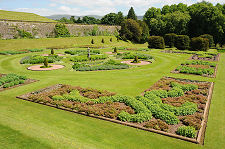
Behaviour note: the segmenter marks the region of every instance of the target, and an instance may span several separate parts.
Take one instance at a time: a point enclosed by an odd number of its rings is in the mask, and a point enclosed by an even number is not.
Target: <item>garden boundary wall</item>
[[[5,39],[12,39],[18,36],[18,32],[17,29],[26,31],[32,33],[32,35],[36,38],[41,38],[54,37],[54,29],[56,24],[60,22],[47,22],[29,21],[9,20],[1,20],[0,18],[0,38]],[[91,31],[93,30],[94,26],[98,26],[98,29],[97,34],[105,35],[109,34],[113,34],[122,28],[119,26],[97,25],[93,25],[73,24],[65,24],[65,25],[69,31],[72,36],[88,36]]]

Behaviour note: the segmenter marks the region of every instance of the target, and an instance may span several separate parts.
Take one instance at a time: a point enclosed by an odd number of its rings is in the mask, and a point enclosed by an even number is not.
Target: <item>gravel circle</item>
[[[37,71],[46,71],[60,69],[65,67],[66,66],[53,64],[48,66],[53,66],[49,68],[39,68],[42,66],[44,65],[37,65],[31,66],[27,68],[28,70]]]

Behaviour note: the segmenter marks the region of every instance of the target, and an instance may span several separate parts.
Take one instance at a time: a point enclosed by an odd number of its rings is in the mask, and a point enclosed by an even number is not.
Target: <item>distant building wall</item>
[[[14,21],[4,20],[0,20],[0,37],[3,39],[12,39],[18,35],[18,33],[17,29],[24,30],[31,33],[37,38],[43,38],[50,37],[54,36],[54,32],[55,24],[58,24],[56,23],[48,22],[50,23],[42,22],[33,22],[25,21],[27,22],[21,21]],[[97,26],[95,25],[89,25],[71,24],[65,24],[69,31],[71,35],[78,36],[86,36],[92,31],[94,26]],[[113,34],[119,30],[120,28],[120,26],[112,26],[102,25],[98,25],[98,33],[101,34]]]

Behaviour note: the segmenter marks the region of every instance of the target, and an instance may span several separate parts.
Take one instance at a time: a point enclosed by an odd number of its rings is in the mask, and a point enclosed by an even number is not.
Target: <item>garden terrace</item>
[[[199,75],[207,77],[215,77],[216,75],[217,68],[217,64],[212,62],[204,61],[199,61],[191,60],[193,61],[188,61],[181,63],[181,65],[177,67],[174,71],[171,72],[175,73],[179,73],[190,74]]]
[[[0,91],[3,91],[9,89],[18,87],[24,85],[29,84],[37,81],[35,80],[29,79],[25,76],[14,74],[0,74]]]
[[[172,136],[186,140],[185,139],[175,134],[196,139],[197,139],[197,132],[201,129],[204,112],[209,97],[210,83],[170,78],[163,78],[152,87],[145,92],[143,96],[138,96],[136,97],[116,95],[113,93],[106,91],[102,91],[90,88],[73,87],[73,86],[59,84],[54,86],[48,87],[44,89],[26,94],[18,97],[22,99],[47,105],[70,111],[87,115],[92,115],[93,117],[127,125],[138,128],[151,131],[153,129],[158,130],[156,132]],[[184,131],[189,131],[186,129],[193,129],[193,132],[186,134],[182,132],[179,132],[179,129],[184,129]],[[200,143],[191,139],[186,139],[189,141]]]

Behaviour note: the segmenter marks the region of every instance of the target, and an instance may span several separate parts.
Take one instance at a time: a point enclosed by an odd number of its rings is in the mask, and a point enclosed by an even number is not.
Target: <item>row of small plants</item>
[[[0,78],[0,88],[7,88],[17,85],[26,83],[25,82],[25,80],[27,80],[26,76],[23,76],[15,74],[8,74],[6,75],[2,75]]]
[[[124,63],[117,62],[114,60],[111,59],[107,61],[96,65],[90,65],[82,63],[75,62],[73,66],[71,67],[77,71],[91,71],[104,70],[108,70],[123,69],[127,69],[130,67],[126,64],[122,64]]]
[[[91,60],[89,61],[103,60],[107,58],[108,58],[108,56],[104,54],[100,55],[90,55],[90,57],[86,56],[88,55],[75,56],[70,58],[70,61],[77,62],[83,62],[87,61]]]
[[[66,53],[64,54],[77,55],[88,55],[88,51],[86,50],[68,50],[64,52]],[[90,50],[90,55],[94,55],[102,53],[99,51],[101,50]]]
[[[46,58],[48,59],[48,63],[53,63],[61,60],[63,58],[61,57],[60,57],[57,55],[41,56],[39,55],[35,55],[33,56],[27,56],[21,59],[20,63],[23,64],[37,64],[44,63],[44,62]]]
[[[22,54],[32,52],[41,52],[44,50],[42,49],[28,49],[30,50],[16,51],[0,51],[0,55],[11,55]]]
[[[154,58],[150,55],[148,54],[136,53],[126,52],[124,53],[117,53],[117,57],[124,59],[135,59],[136,55],[138,58],[138,59],[149,60]]]
[[[211,62],[205,61],[187,61],[183,63],[182,62],[181,66],[178,66],[175,70],[176,72],[188,74],[192,74],[206,76],[211,76],[213,75],[215,70],[216,64]]]

